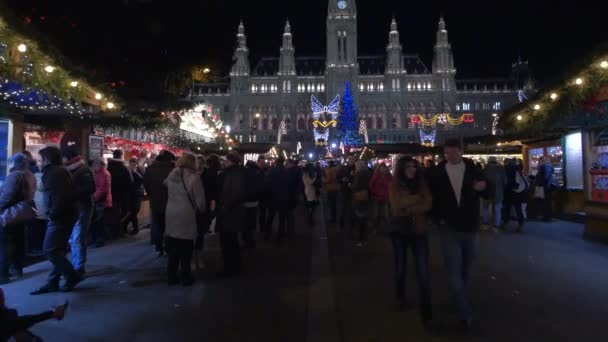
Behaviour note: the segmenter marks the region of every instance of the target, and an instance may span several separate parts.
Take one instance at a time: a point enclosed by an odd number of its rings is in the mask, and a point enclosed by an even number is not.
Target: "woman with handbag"
[[[20,206],[21,202],[32,203],[36,189],[36,178],[30,170],[29,162],[26,155],[17,152],[9,161],[11,165],[10,172],[0,190],[0,211],[4,214],[2,226],[0,229],[0,284],[8,283],[10,274],[20,278],[23,274],[23,259],[25,255],[25,222],[20,222],[14,223],[15,215],[20,216],[16,206]],[[6,210],[10,208],[14,210]]]
[[[431,210],[432,200],[430,190],[419,168],[418,161],[408,156],[400,158],[397,162],[394,179],[389,188],[389,200],[392,214],[391,223],[392,228],[390,234],[395,256],[395,281],[397,302],[402,310],[406,308],[406,298],[405,291],[407,268],[407,256],[408,248],[412,249],[419,289],[422,319],[425,326],[432,320],[431,305],[429,261],[429,245],[428,230],[430,225],[427,219],[427,214]]]
[[[165,181],[168,191],[168,200],[166,210],[166,249],[168,256],[168,285],[178,284],[177,270],[181,267],[181,282],[183,286],[191,286],[194,282],[191,272],[191,261],[195,242],[198,236],[197,215],[205,212],[206,207],[205,194],[200,176],[196,170],[196,156],[192,153],[184,153],[176,163],[176,167],[169,175]]]
[[[355,171],[352,184],[349,186],[352,191],[353,197],[354,226],[359,228],[358,231],[358,241],[357,246],[362,247],[367,239],[367,222],[369,215],[369,206],[370,202],[369,195],[369,186],[371,178],[371,174],[364,160],[360,160],[355,163]]]

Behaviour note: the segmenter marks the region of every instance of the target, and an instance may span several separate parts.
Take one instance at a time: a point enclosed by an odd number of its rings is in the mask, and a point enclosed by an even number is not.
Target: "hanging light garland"
[[[474,114],[468,113],[462,115],[458,117],[453,117],[446,113],[444,114],[438,114],[434,115],[429,118],[425,118],[424,115],[416,114],[410,116],[411,124],[421,124],[425,126],[434,126],[438,123],[444,124],[447,123],[454,126],[460,125],[463,123],[474,123]]]
[[[95,92],[93,91],[94,87],[85,82],[80,82],[56,61],[41,49],[39,45],[10,28],[8,24],[0,16],[0,98],[9,104],[20,109],[42,111],[63,111],[74,114],[79,114],[83,119],[85,110],[82,106],[83,103],[96,104],[93,99]],[[112,100],[116,108],[119,107],[116,100]]]
[[[562,86],[537,95],[533,101],[532,105],[521,105],[503,114],[508,120],[501,120],[501,126],[505,125],[508,129],[511,122],[517,124],[513,128],[520,130],[527,128],[531,128],[530,123],[537,129],[543,129],[547,126],[544,120],[537,120],[540,118],[546,118],[549,114],[561,116],[570,114],[578,110],[583,104],[586,110],[592,111],[597,102],[594,95],[597,90],[608,85],[608,56],[595,57],[593,61],[582,68],[574,76],[566,77],[566,80]],[[530,115],[534,115],[535,120],[524,120]]]

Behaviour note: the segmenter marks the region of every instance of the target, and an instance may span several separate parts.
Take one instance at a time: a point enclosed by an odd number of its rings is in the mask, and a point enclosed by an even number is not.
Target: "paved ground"
[[[214,275],[220,265],[216,240],[211,240],[208,253],[208,268],[199,275],[197,284],[193,288],[166,287],[164,272],[166,259],[158,259],[147,242],[147,229],[134,238],[91,252],[90,276],[75,293],[30,297],[29,291],[42,283],[48,269],[47,262],[27,268],[27,279],[5,286],[9,305],[25,313],[32,313],[69,299],[73,305],[65,322],[45,322],[32,330],[50,341],[275,341],[279,342],[320,341],[370,342],[423,341],[607,341],[606,322],[608,315],[608,246],[582,241],[580,225],[558,222],[551,224],[531,224],[527,235],[507,234],[484,234],[471,288],[476,317],[474,329],[469,337],[456,336],[449,328],[451,306],[437,236],[433,234],[431,264],[435,315],[441,329],[432,335],[422,330],[415,310],[404,313],[395,311],[392,283],[392,249],[383,235],[375,236],[367,246],[359,248],[344,234],[335,232],[335,227],[322,225],[308,227],[299,211],[296,238],[281,246],[260,243],[258,252],[247,259],[247,272],[240,278],[219,281]],[[412,276],[408,282],[409,297],[415,303],[417,290]]]
[[[430,341],[608,341],[608,331],[605,324],[608,311],[608,246],[581,241],[582,226],[565,222],[555,222],[550,224],[530,223],[527,235],[511,233],[503,234],[483,233],[480,242],[480,253],[471,283],[470,293],[476,316],[473,331],[466,338],[453,331],[453,312],[447,288],[447,279],[437,234],[433,233],[431,241],[431,266],[434,312],[439,328],[434,334],[424,333],[416,309],[403,313],[396,310],[392,277],[392,247],[387,237],[379,236],[361,249],[341,233],[332,233],[331,260],[343,341],[403,341],[407,340]],[[408,272],[408,300],[417,303],[417,290],[411,260]]]

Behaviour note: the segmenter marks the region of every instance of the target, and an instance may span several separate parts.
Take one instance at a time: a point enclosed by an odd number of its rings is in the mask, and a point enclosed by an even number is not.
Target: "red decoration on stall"
[[[410,117],[412,125],[413,124],[418,124],[422,122],[420,116],[418,115],[411,115]]]
[[[463,117],[463,122],[466,123],[473,123],[474,121],[474,115],[472,114],[464,114]]]

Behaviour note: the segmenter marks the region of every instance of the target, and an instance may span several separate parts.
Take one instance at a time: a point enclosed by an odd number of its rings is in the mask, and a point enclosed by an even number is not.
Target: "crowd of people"
[[[114,239],[139,233],[138,213],[145,193],[149,198],[151,217],[150,242],[160,257],[167,256],[167,284],[190,286],[196,281],[192,269],[205,268],[203,253],[206,234],[218,231],[223,263],[219,277],[235,277],[243,271],[243,254],[252,254],[256,247],[256,231],[262,233],[263,239],[281,244],[295,233],[295,209],[303,198],[308,225],[315,224],[316,210],[322,198],[326,198],[330,224],[335,224],[338,231],[344,231],[348,225],[358,247],[363,247],[371,234],[381,227],[387,228],[394,251],[395,293],[399,307],[406,308],[405,291],[408,250],[412,250],[420,297],[420,311],[425,327],[432,321],[429,261],[429,231],[434,226],[438,227],[451,290],[462,326],[469,329],[472,319],[472,311],[467,296],[466,288],[477,251],[478,231],[493,224],[495,230],[503,229],[510,220],[512,209],[516,214],[519,232],[524,228],[526,198],[532,194],[543,201],[545,218],[550,218],[550,193],[552,189],[552,169],[549,163],[543,163],[533,184],[523,175],[521,162],[509,159],[502,166],[492,157],[484,168],[463,157],[460,140],[448,140],[444,146],[445,161],[423,166],[413,157],[403,156],[397,161],[393,174],[384,163],[371,170],[365,161],[351,158],[343,165],[330,161],[326,168],[311,162],[298,164],[296,160],[279,158],[270,164],[264,157],[245,163],[237,152],[232,151],[223,158],[216,155],[203,156],[187,152],[178,157],[168,151],[162,151],[144,164],[133,158],[126,164],[121,150],[115,150],[112,159],[94,159],[90,166],[81,158],[75,145],[62,149],[48,146],[39,152],[42,163],[40,170],[31,155],[19,153],[11,158],[11,170],[0,191],[0,283],[6,283],[23,273],[23,243],[25,231],[44,228],[44,240],[41,248],[53,267],[46,284],[33,291],[32,295],[71,290],[86,278],[87,247],[102,247],[108,238]],[[25,202],[37,209],[28,217],[11,217]],[[71,260],[65,256],[71,249]]]
[[[107,238],[118,238],[125,235],[129,223],[134,224],[130,234],[137,234],[139,227],[137,217],[143,196],[142,171],[137,158],[131,158],[128,168],[122,160],[122,150],[114,151],[114,158],[109,160],[110,170],[102,158],[88,162],[81,157],[79,146],[69,145],[61,149],[51,146],[39,150],[40,166],[29,152],[18,153],[11,157],[9,173],[0,190],[0,285],[22,277],[27,244],[29,253],[43,255],[54,265],[46,284],[33,291],[31,295],[60,291],[70,291],[86,276],[87,251],[88,247],[102,247]],[[61,277],[66,281],[60,286]],[[70,260],[66,257],[71,251]]]

